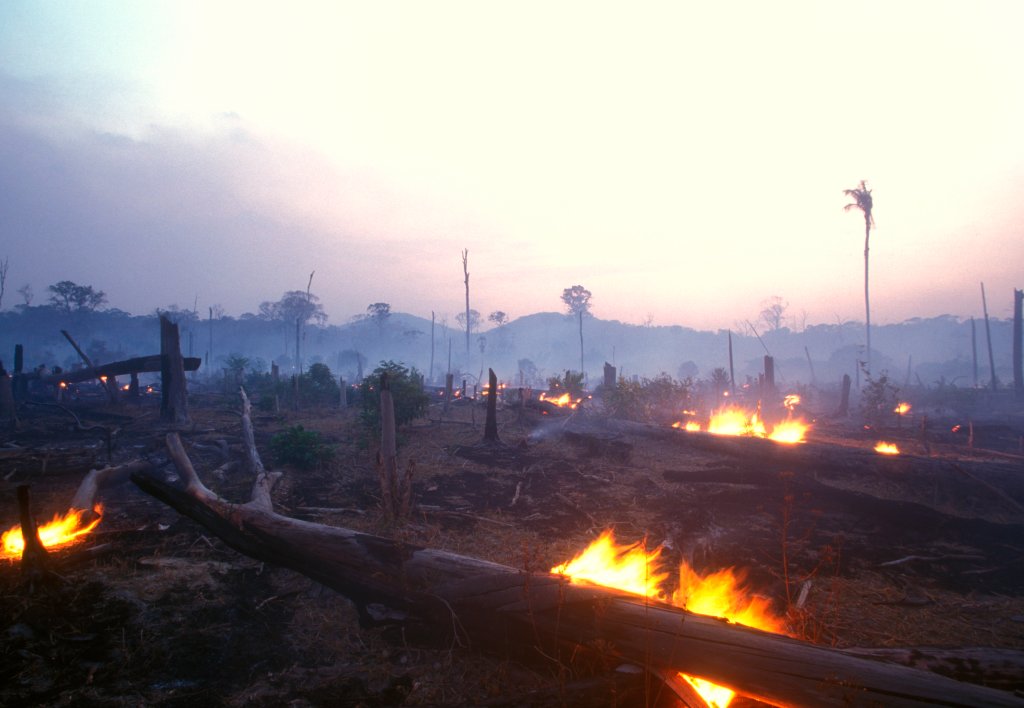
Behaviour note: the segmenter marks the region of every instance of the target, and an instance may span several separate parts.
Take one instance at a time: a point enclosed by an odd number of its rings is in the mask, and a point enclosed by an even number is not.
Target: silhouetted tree
[[[567,308],[569,314],[577,316],[579,323],[580,353],[581,373],[585,372],[584,365],[583,320],[584,315],[589,314],[592,293],[580,285],[575,285],[564,290],[561,297]]]
[[[509,319],[508,315],[502,311],[494,311],[488,316],[488,320],[492,322],[497,327],[501,327],[508,323]]]
[[[873,208],[873,201],[871,191],[866,186],[866,181],[862,179],[858,188],[844,190],[844,194],[854,200],[852,203],[845,205],[844,210],[857,209],[861,211],[864,217],[865,225],[864,270],[864,283],[866,322],[866,368],[869,375],[871,371],[871,353],[869,287],[869,241],[871,228],[874,224],[872,212]]]
[[[778,296],[773,296],[762,302],[762,309],[760,313],[760,318],[770,332],[783,328],[784,315],[790,304]]]
[[[476,309],[471,309],[464,313],[462,312],[456,314],[456,320],[463,329],[466,330],[467,334],[479,325],[481,315]]]
[[[48,290],[52,293],[49,300],[56,308],[67,313],[79,311],[94,311],[107,302],[105,292],[96,290],[91,286],[82,286],[67,280],[49,286]]]
[[[382,302],[378,302],[367,305],[367,319],[371,320],[378,328],[379,333],[383,333],[383,329],[391,315],[391,308],[390,304]]]

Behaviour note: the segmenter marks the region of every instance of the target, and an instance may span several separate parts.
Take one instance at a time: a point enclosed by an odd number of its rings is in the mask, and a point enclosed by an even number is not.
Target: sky
[[[397,311],[452,321],[464,305],[462,250],[468,248],[471,306],[485,316],[498,309],[512,317],[562,309],[561,292],[576,283],[592,291],[592,314],[605,319],[719,330],[756,318],[768,297],[782,297],[792,326],[864,320],[864,220],[842,192],[866,180],[875,201],[870,253],[871,322],[896,323],[914,317],[981,315],[980,282],[984,282],[991,316],[1010,317],[1013,288],[1024,287],[1024,62],[1024,4],[1011,2],[588,2],[192,2],[188,0],[5,1],[0,6],[0,258],[9,262],[3,309],[23,302],[16,290],[29,283],[40,305],[49,285],[65,279],[105,291],[110,305],[140,315],[162,308],[220,307],[235,317],[311,284],[333,323],[343,323],[380,301]]]

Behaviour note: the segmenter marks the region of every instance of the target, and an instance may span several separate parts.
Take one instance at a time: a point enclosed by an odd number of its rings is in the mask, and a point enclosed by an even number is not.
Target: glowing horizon
[[[841,192],[865,179],[874,191],[876,227],[871,240],[872,322],[881,325],[916,317],[980,315],[979,282],[985,281],[992,317],[1009,317],[1021,259],[1019,188],[1024,182],[1024,100],[1019,77],[1024,51],[1015,37],[1024,9],[1002,4],[864,3],[851,10],[802,0],[770,8],[752,2],[736,10],[657,3],[627,10],[581,3],[494,8],[466,2],[369,6],[357,3],[121,3],[57,6],[14,2],[0,13],[0,137],[4,250],[11,266],[4,307],[18,303],[17,287],[31,283],[39,305],[49,284],[66,279],[105,290],[111,306],[142,314],[158,307],[219,304],[235,316],[304,286],[315,269],[313,288],[336,325],[381,300],[415,316],[454,315],[462,309],[461,249],[469,248],[472,307],[517,316],[561,309],[561,289],[579,283],[591,290],[596,317],[717,331],[757,317],[764,300],[777,295],[790,304],[787,316],[809,324],[863,319],[863,221]]]

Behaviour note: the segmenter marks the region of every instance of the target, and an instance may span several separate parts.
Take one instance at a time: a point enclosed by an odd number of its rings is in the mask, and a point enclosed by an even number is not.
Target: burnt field
[[[427,417],[399,429],[399,466],[412,463],[412,515],[400,524],[381,514],[375,436],[362,425],[357,410],[324,409],[253,415],[256,445],[267,466],[284,472],[271,493],[276,513],[321,525],[341,527],[542,574],[575,556],[607,528],[622,542],[664,547],[660,558],[671,567],[684,561],[700,574],[731,567],[742,573],[749,592],[767,600],[791,635],[823,647],[871,649],[979,649],[986,669],[969,678],[1010,692],[1024,689],[1019,672],[1024,643],[1024,464],[1013,424],[974,425],[975,445],[939,432],[924,441],[914,426],[885,432],[904,452],[895,458],[877,455],[861,426],[816,422],[806,444],[789,447],[757,439],[728,439],[611,419],[596,410],[573,412],[499,407],[499,444],[483,444],[484,408],[465,401],[445,411],[433,404]],[[615,651],[596,640],[552,654],[526,642],[483,646],[403,616],[373,613],[303,574],[238,553],[213,532],[128,482],[101,488],[102,520],[95,530],[74,544],[51,551],[45,576],[29,584],[17,559],[0,561],[0,703],[7,705],[268,705],[673,705],[677,699],[663,685],[616,671]],[[0,450],[0,528],[18,525],[17,486],[29,484],[34,515],[42,522],[66,510],[89,469],[138,460],[149,462],[148,476],[180,486],[155,406],[76,408],[81,424],[53,407],[28,407]],[[203,483],[226,501],[245,502],[252,492],[237,398],[211,396],[191,402],[192,425],[179,431],[182,442]],[[271,436],[298,425],[318,433],[334,455],[306,469],[276,464],[269,450]],[[932,421],[934,431],[950,430],[945,421]]]

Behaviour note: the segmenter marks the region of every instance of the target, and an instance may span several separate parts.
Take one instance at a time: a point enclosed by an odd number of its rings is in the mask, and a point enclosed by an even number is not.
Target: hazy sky
[[[872,320],[880,324],[918,316],[980,314],[979,282],[985,281],[991,315],[1009,317],[1013,288],[1024,285],[1024,4],[1013,2],[514,2],[204,2],[128,0],[45,2],[4,1],[0,6],[0,255],[10,261],[5,308],[21,301],[14,290],[29,282],[43,303],[47,285],[66,279],[105,290],[111,306],[141,314],[158,307],[220,304],[235,316],[312,282],[333,322],[343,322],[381,300],[396,310],[453,319],[463,305],[461,249],[469,248],[472,306],[485,315],[500,308],[512,316],[562,309],[561,290],[578,283],[593,291],[593,311],[599,317],[716,329],[757,317],[763,300],[777,294],[807,323],[863,320],[863,220],[841,192],[865,179],[874,191],[876,228],[871,241]]]

